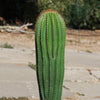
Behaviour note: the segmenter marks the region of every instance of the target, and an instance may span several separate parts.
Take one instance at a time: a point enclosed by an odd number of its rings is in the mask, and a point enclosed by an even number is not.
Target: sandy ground
[[[81,30],[81,31],[72,30],[68,30],[67,33],[69,32],[70,33],[72,34],[68,34],[66,36],[66,48],[76,50],[89,52],[93,53],[91,52],[100,52],[100,36],[96,36],[96,35],[100,35],[100,33],[96,33],[92,31],[85,31]],[[0,45],[5,45],[3,44],[7,43],[11,45],[15,48],[19,49],[22,48],[24,49],[24,47],[27,48],[35,48],[35,42],[34,44],[35,36],[34,34],[26,34],[16,33],[18,34],[10,33],[0,33]],[[70,35],[73,34],[74,33],[75,34],[79,34],[77,35]],[[85,36],[79,36],[81,35],[87,35]]]
[[[100,36],[94,36],[98,34],[91,31],[80,31],[72,30],[69,32],[76,34],[76,33],[79,35],[74,35],[68,34],[66,36],[66,43],[65,62],[65,72],[63,88],[63,100],[100,100],[100,53]],[[0,46],[5,44],[6,43],[13,46],[14,48],[12,49],[0,48],[0,96],[13,97],[11,96],[19,97],[19,96],[23,97],[25,96],[32,97],[34,98],[29,100],[39,100],[38,91],[37,87],[35,71],[28,67],[30,61],[31,62],[35,65],[35,44],[34,39],[35,41],[35,35],[33,34],[23,34],[17,33],[19,34],[9,33],[0,33]],[[84,35],[85,33],[85,36],[80,36],[80,35]],[[85,52],[81,52],[82,51],[86,51]],[[95,52],[99,52],[99,53],[95,53]],[[80,52],[76,52],[79,51],[81,51]]]

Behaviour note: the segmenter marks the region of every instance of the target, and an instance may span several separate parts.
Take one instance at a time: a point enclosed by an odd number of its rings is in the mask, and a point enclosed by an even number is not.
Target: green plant
[[[100,0],[69,0],[71,1],[67,0],[65,4],[66,6],[66,7],[63,13],[64,17],[66,18],[67,26],[78,29],[94,29],[92,30],[96,29],[100,29],[100,24],[99,26],[100,20],[100,5],[99,7],[100,3]]]
[[[92,53],[92,51],[88,50],[85,51],[88,53]]]
[[[22,49],[23,52],[25,52],[25,49]]]
[[[36,70],[36,65],[32,64],[34,63],[29,62],[28,65],[29,67],[35,70]]]
[[[0,45],[1,48],[8,48],[12,49],[13,47],[13,46],[7,43],[6,43],[2,45]]]
[[[40,100],[61,100],[62,91],[62,87],[64,74],[64,57],[65,45],[66,33],[66,29],[64,21],[60,14],[58,14],[58,12],[51,10],[47,10],[40,14],[40,15],[37,21],[35,30],[35,34],[36,52],[36,66],[37,76],[39,88],[40,96]]]

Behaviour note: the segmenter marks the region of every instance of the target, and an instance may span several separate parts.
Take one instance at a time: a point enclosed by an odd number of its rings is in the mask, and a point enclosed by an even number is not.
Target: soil
[[[98,32],[87,30],[67,30],[67,34],[68,32],[70,33],[66,35],[66,47],[70,49],[75,49],[76,50],[83,51],[91,53],[94,52],[100,52],[100,31]]]
[[[100,32],[98,32],[87,30],[68,30],[67,28],[66,41],[66,48],[71,49],[82,51],[89,52],[89,53],[96,52],[100,52]],[[11,45],[15,47],[13,48],[21,48],[23,47],[31,49],[29,48],[35,48],[35,34],[29,34],[15,33],[16,34],[12,33],[0,33],[0,45],[2,45],[6,43],[7,43]]]

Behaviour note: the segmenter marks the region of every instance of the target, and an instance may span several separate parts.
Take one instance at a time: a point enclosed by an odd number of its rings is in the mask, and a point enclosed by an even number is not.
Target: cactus
[[[61,100],[62,91],[62,87],[64,75],[64,59],[65,45],[66,33],[66,29],[65,24],[63,19],[59,13],[53,10],[49,10],[42,12],[39,17],[36,24],[35,32],[35,36],[36,54],[36,67],[37,77],[39,89],[40,96],[40,100]]]

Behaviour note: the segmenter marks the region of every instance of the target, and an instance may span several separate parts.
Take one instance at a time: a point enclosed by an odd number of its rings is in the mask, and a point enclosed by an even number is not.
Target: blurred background
[[[0,0],[0,23],[1,25],[8,24],[14,24],[19,25],[29,22],[34,24],[32,25],[35,25],[36,19],[40,12],[47,9],[52,9],[56,10],[60,13],[61,13],[65,20],[67,27],[75,29],[92,29],[90,30],[100,29],[100,0]],[[3,19],[3,23],[2,21]]]

